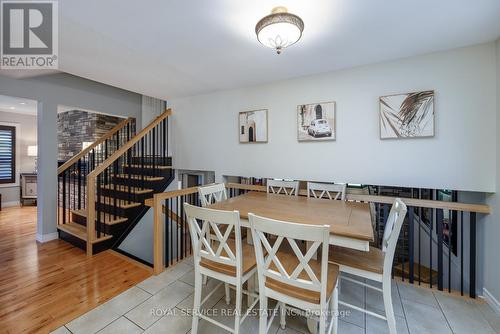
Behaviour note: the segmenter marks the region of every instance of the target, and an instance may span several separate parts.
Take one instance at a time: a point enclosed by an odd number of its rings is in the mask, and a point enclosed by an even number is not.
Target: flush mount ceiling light
[[[272,10],[271,14],[264,17],[257,23],[255,30],[258,41],[264,45],[274,49],[280,54],[286,48],[296,43],[301,38],[304,27],[304,22],[299,16],[289,13],[285,7],[277,7]]]

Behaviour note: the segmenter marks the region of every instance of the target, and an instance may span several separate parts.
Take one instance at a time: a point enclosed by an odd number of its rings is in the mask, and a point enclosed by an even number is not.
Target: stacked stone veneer
[[[116,126],[119,122],[123,120],[122,118],[79,110],[72,110],[58,114],[58,149],[60,161],[66,161],[81,151],[83,142],[94,142],[111,129]]]

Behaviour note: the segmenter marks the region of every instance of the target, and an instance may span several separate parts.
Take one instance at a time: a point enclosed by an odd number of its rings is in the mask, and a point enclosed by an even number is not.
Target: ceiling
[[[37,101],[21,98],[6,96],[4,95],[0,95],[0,112],[8,112],[21,114],[32,115],[37,115]]]
[[[373,63],[491,41],[500,37],[500,0],[494,0],[298,0],[210,0],[173,1],[158,0],[138,1],[108,0],[67,0],[59,2],[60,20],[60,67],[62,71],[155,97],[166,99],[246,86]],[[282,5],[303,18],[305,26],[302,40],[279,55],[257,42],[254,30],[256,22],[278,5]]]

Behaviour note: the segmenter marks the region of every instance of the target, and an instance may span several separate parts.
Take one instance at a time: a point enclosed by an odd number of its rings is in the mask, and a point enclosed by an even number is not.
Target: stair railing
[[[57,221],[58,225],[65,224],[71,221],[71,210],[82,210],[86,208],[86,201],[87,189],[86,182],[89,174],[135,135],[135,118],[127,118],[119,123],[96,141],[71,158],[59,167],[57,171],[58,175],[58,194],[57,198],[58,204],[58,208]]]
[[[149,188],[151,184],[160,174],[159,168],[169,165],[168,148],[168,117],[173,113],[168,109],[157,117],[148,125],[118,149],[90,173],[87,177],[87,190],[88,196],[86,197],[87,217],[86,225],[87,229],[87,255],[91,256],[93,252],[92,244],[94,240],[104,234],[104,224],[106,216],[116,218],[120,214],[120,209],[139,202],[137,193],[133,190]],[[126,198],[107,197],[103,195],[103,189],[110,191],[121,190],[126,193]],[[138,172],[131,173],[134,168]],[[149,173],[144,173],[147,168]]]

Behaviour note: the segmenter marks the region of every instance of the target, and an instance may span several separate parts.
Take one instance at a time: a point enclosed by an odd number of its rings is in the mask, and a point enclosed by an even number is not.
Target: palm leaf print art
[[[405,94],[386,96],[380,98],[380,124],[381,138],[403,138],[428,137],[434,135],[434,91],[424,91]]]

